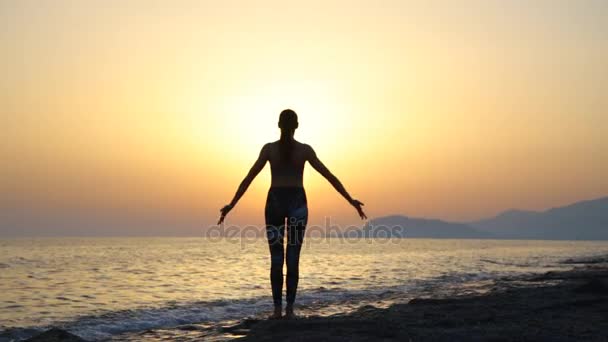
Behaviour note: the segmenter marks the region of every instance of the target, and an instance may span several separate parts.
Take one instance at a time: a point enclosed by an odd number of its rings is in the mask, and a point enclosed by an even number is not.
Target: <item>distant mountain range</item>
[[[512,210],[506,211],[492,218],[466,223],[457,223],[431,219],[413,218],[397,215],[380,217],[370,220],[367,225],[363,227],[362,232],[367,236],[387,236],[407,238],[467,238],[526,239],[573,240],[608,240],[608,197],[578,202],[567,206],[555,208],[540,212],[534,211]]]
[[[412,238],[493,238],[493,235],[473,228],[467,224],[447,222],[435,219],[414,218],[398,215],[393,215],[371,219],[363,229],[363,235],[369,237],[389,237]]]

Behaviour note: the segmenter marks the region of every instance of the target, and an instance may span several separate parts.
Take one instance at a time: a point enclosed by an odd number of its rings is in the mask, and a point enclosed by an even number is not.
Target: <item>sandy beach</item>
[[[492,291],[485,295],[438,299],[415,299],[406,304],[396,304],[387,309],[364,307],[350,315],[329,317],[311,317],[296,321],[269,321],[247,322],[229,329],[236,333],[244,333],[243,341],[305,341],[309,340],[330,341],[373,341],[377,340],[450,341],[458,340],[493,341],[558,341],[591,340],[604,341],[608,339],[608,267],[583,266],[566,272],[549,273],[536,277],[498,281]]]
[[[228,324],[192,324],[166,329],[156,329],[128,335],[112,340],[169,340],[192,341],[203,340],[222,341],[235,339],[239,341],[371,341],[381,340],[386,341],[472,341],[565,341],[586,340],[603,341],[608,340],[608,268],[605,257],[582,260],[567,260],[573,269],[523,277],[504,278],[495,280],[487,293],[461,295],[445,298],[416,298],[405,304],[395,304],[387,308],[364,306],[353,312],[322,317],[313,315],[293,320],[266,320],[259,316]],[[28,341],[83,341],[77,337],[59,329],[54,329],[33,337]]]

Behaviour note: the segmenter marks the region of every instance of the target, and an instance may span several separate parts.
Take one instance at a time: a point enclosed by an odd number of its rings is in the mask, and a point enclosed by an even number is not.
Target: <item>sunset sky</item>
[[[2,129],[0,152],[0,235],[100,235],[127,234],[196,235],[216,221],[219,208],[228,203],[265,142],[278,139],[277,117],[282,109],[293,108],[301,119],[295,138],[313,146],[321,159],[342,181],[350,193],[365,203],[369,217],[393,214],[463,221],[487,217],[509,208],[539,210],[608,195],[608,6],[607,0],[404,1],[179,1],[93,0],[0,1],[0,122]],[[358,224],[356,212],[310,167],[304,175],[312,224],[331,216],[334,224]],[[229,217],[226,223],[261,225],[270,172],[268,165]]]

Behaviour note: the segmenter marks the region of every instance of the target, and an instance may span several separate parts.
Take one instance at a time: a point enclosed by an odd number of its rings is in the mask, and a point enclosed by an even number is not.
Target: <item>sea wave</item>
[[[0,342],[24,339],[35,335],[52,326],[57,327],[92,341],[110,339],[114,336],[126,333],[173,327],[182,325],[202,323],[217,323],[249,317],[261,317],[272,310],[272,306],[270,296],[233,300],[199,301],[187,303],[171,303],[158,307],[113,311],[96,315],[84,315],[68,321],[56,322],[49,326],[25,327],[5,327],[0,330]],[[350,312],[364,305],[386,306],[405,299],[428,295],[439,296],[443,293],[447,296],[453,294],[457,285],[491,279],[497,275],[489,274],[456,273],[444,275],[433,279],[410,281],[407,285],[387,287],[375,287],[362,290],[347,290],[340,288],[331,288],[319,287],[313,290],[304,291],[298,295],[298,307],[300,311],[328,315]]]

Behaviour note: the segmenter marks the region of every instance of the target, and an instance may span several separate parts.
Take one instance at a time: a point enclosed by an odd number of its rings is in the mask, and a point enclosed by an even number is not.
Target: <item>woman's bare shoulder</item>
[[[297,141],[295,141],[296,145],[297,146],[302,149],[312,149],[312,148],[309,144]]]
[[[279,141],[274,141],[266,143],[263,147],[265,149],[270,149],[275,148],[278,144]]]
[[[299,150],[301,154],[305,156],[305,158],[308,158],[315,153],[314,150],[311,145],[305,143],[299,142],[297,142],[298,150]]]

